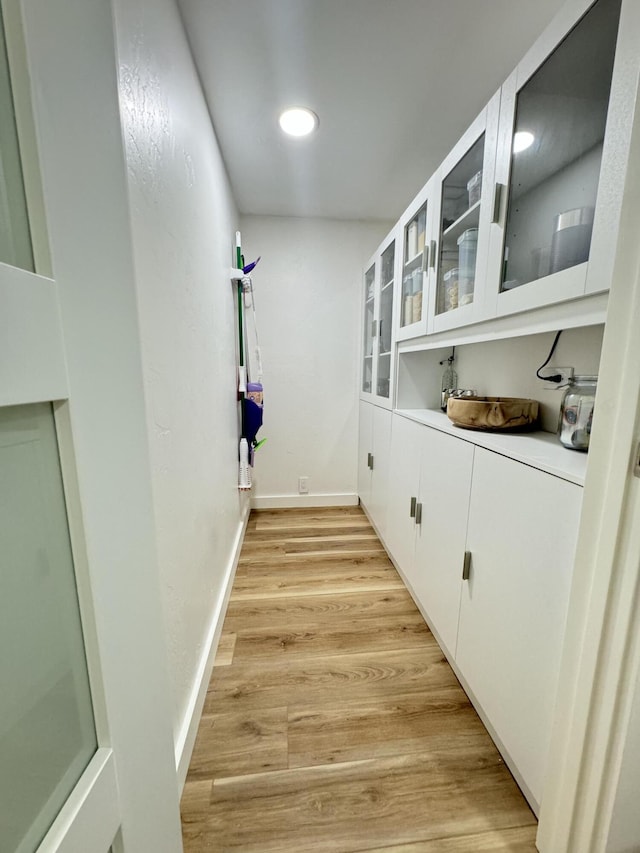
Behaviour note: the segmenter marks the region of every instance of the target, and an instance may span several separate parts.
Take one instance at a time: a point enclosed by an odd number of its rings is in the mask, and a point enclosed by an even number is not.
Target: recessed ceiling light
[[[318,118],[316,114],[307,108],[290,108],[283,111],[279,118],[279,123],[282,130],[289,135],[297,137],[306,136],[316,129],[318,125]]]
[[[513,153],[519,153],[530,147],[534,141],[534,135],[528,131],[519,131],[515,133],[513,143]]]

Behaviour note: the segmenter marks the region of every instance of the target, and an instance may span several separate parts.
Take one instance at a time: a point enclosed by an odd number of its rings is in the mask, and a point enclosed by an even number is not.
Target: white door
[[[386,534],[386,519],[388,495],[389,471],[389,458],[392,412],[373,405],[372,422],[373,442],[371,492],[369,509],[372,520],[380,535],[384,538]]]
[[[95,150],[96,169],[109,172],[117,131],[108,139],[67,83],[87,87],[73,64],[80,59],[86,72],[96,74],[92,94],[108,120],[117,115],[111,10],[109,1],[56,2],[2,0],[9,59],[3,38],[0,44],[0,487],[0,848],[3,853],[95,853],[181,850],[175,769],[157,592],[141,577],[148,553],[128,534],[126,517],[146,536],[152,528],[144,491],[144,460],[139,474],[122,452],[128,442],[134,459],[146,455],[137,421],[120,409],[130,370],[125,358],[137,330],[126,329],[113,354],[114,367],[101,359],[101,336],[114,322],[105,309],[115,311],[122,296],[125,267],[102,304],[102,324],[83,330],[79,317],[91,318],[101,306],[79,306],[73,263],[83,263],[85,276],[80,291],[90,303],[105,287],[94,267],[100,244],[87,238],[104,215],[91,195],[91,171],[81,180],[68,180],[60,193],[69,142],[77,142],[77,170],[86,167],[88,138],[93,132],[106,142],[104,158]],[[101,425],[110,409],[119,412],[111,429],[111,446],[100,438]],[[97,208],[84,236],[82,204]],[[72,45],[77,41],[86,53],[78,58]],[[123,465],[130,463],[132,477],[123,477]],[[130,424],[123,443],[120,424]],[[108,270],[116,252],[102,261]],[[38,273],[55,269],[57,279]],[[111,206],[117,194],[101,198]],[[133,410],[142,404],[132,395]],[[108,69],[102,79],[96,68]]]
[[[420,524],[417,528],[413,587],[442,643],[451,656],[455,658],[462,582],[462,572],[467,530],[467,517],[474,453],[474,446],[470,443],[428,428],[423,428],[421,436],[420,492],[419,501],[421,505]]]
[[[398,415],[393,415],[392,424],[390,450],[388,500],[386,541],[396,563],[412,587],[414,582],[414,569],[415,517],[419,486],[421,437],[425,427]]]
[[[471,570],[462,590],[456,657],[456,663],[514,763],[532,805],[541,803],[555,702],[583,489],[576,485],[480,448],[475,449],[466,547],[471,553]]]

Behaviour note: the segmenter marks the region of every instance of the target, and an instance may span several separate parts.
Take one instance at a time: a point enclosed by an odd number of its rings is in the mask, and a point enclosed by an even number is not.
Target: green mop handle
[[[244,345],[243,322],[242,287],[242,281],[238,280],[237,288],[238,300],[238,313],[239,335],[239,361],[240,367],[244,367]],[[236,265],[237,269],[241,270],[243,266],[243,260],[241,248],[241,232],[236,230]]]

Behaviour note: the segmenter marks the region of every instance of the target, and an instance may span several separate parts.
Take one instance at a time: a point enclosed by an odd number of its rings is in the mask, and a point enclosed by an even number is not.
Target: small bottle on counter
[[[572,449],[584,451],[588,450],[592,425],[597,383],[597,376],[576,375],[571,381],[564,394],[561,405],[558,432],[560,441],[564,446]]]
[[[446,411],[449,397],[454,390],[457,389],[458,380],[457,373],[453,367],[455,356],[453,353],[446,361],[447,365],[443,373],[441,385],[441,407],[442,411]]]

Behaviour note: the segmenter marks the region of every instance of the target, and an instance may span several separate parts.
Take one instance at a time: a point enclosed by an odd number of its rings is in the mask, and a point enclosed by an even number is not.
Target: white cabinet
[[[408,581],[412,584],[416,528],[415,517],[420,485],[421,440],[426,428],[406,418],[394,415],[392,420],[387,517],[387,522],[385,542],[395,561]]]
[[[575,299],[608,289],[611,270],[606,261],[616,234],[628,155],[629,117],[633,112],[638,83],[631,70],[638,66],[628,47],[616,55],[621,0],[573,0],[565,6],[449,154],[400,219],[404,262],[398,280],[397,341],[439,333]],[[584,300],[584,310],[588,315],[589,303]]]
[[[455,662],[510,758],[533,806],[540,803],[549,745],[582,495],[582,488],[477,447],[474,462],[466,550],[471,553],[470,575],[463,585]]]
[[[415,558],[411,581],[415,594],[424,605],[431,624],[446,651],[455,656],[467,522],[467,511],[474,456],[474,445],[433,430],[423,428],[421,439],[421,455],[419,503],[421,510],[417,526]]]
[[[413,200],[399,221],[399,233],[401,237],[401,261],[398,284],[398,300],[396,340],[404,340],[425,334],[427,330],[429,295],[433,277],[429,271],[435,263],[436,254],[434,246],[434,209],[436,202],[438,184],[437,175],[434,175]]]
[[[496,205],[487,278],[488,285],[493,291],[493,305],[489,304],[487,316],[504,315],[582,296],[587,292],[587,275],[592,233],[603,224],[600,197],[607,198],[609,187],[599,185],[618,28],[620,0],[597,0],[589,10],[589,1],[572,3],[572,16],[564,15],[558,26],[535,45],[502,87],[499,139],[496,164]],[[608,289],[608,282],[600,281],[600,289]]]
[[[361,386],[361,398],[379,405],[390,408],[392,403],[395,354],[394,338],[396,274],[397,261],[396,254],[396,233],[394,229],[385,239],[366,267],[364,278],[362,353]]]
[[[443,432],[394,414],[391,437],[389,495],[385,542],[417,602],[480,713],[485,720],[534,810],[539,807],[547,758],[582,496],[582,487]]]
[[[428,332],[439,332],[476,322],[485,318],[487,311],[485,301],[490,230],[492,215],[491,207],[495,180],[495,162],[500,102],[500,91],[491,100],[441,165],[434,208],[435,235],[431,244],[430,273],[432,278],[429,307]]]
[[[384,538],[386,526],[387,498],[389,479],[389,451],[391,432],[391,411],[360,401],[358,481],[358,491],[360,499],[380,535]]]
[[[387,512],[386,544],[439,639],[451,656],[455,653],[467,519],[467,513],[474,449],[472,445],[423,426],[396,414],[393,419],[390,458],[389,502]]]
[[[371,485],[372,477],[371,460],[373,445],[373,414],[374,406],[360,400],[359,409],[358,468],[358,494],[362,503],[368,507],[371,500]]]

